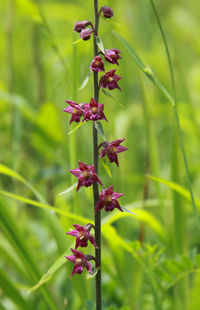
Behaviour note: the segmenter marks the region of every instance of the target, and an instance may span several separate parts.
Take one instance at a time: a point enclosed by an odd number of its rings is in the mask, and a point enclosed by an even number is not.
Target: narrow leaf
[[[79,39],[73,42],[72,43],[72,44],[76,44],[82,41],[82,39]]]
[[[101,162],[105,170],[108,175],[108,176],[112,178],[111,170],[110,169],[106,162],[102,159]]]
[[[96,42],[100,50],[103,54],[105,54],[104,49],[103,43],[101,38],[99,37],[97,37],[96,40]]]
[[[77,182],[75,182],[75,183],[64,191],[60,193],[59,192],[59,196],[66,194],[73,190],[77,185]]]
[[[90,70],[88,74],[86,77],[79,88],[79,90],[82,90],[87,84],[92,74],[92,73]]]
[[[92,274],[88,273],[86,275],[86,279],[89,280],[93,278],[97,275],[97,273],[100,268],[100,267],[96,268],[95,269],[95,270]]]
[[[146,175],[147,178],[154,181],[161,183],[168,186],[170,188],[186,198],[190,201],[191,200],[189,191],[180,185],[174,182],[166,180],[167,179],[157,177],[150,175]],[[200,209],[200,201],[195,198],[195,203]]]
[[[8,296],[14,303],[20,307],[20,309],[28,309],[28,304],[26,301],[14,285],[3,271],[3,270],[0,269],[0,288],[2,289],[6,296]]]
[[[69,135],[73,133],[78,129],[84,124],[87,122],[80,122],[75,128],[68,132],[68,136]]]
[[[134,214],[134,215],[139,216],[137,213],[135,213],[128,209],[122,206],[121,205],[122,210],[127,213]]]
[[[102,91],[105,95],[109,97],[117,103],[122,107],[124,107],[124,105],[120,103],[120,101],[111,94],[104,89],[102,89]]]
[[[50,280],[53,275],[66,263],[66,258],[63,256],[67,255],[66,252],[62,254],[48,270],[42,277],[37,284],[32,287],[31,288],[28,292],[29,293],[31,293],[36,290],[42,285]]]
[[[67,217],[81,222],[86,224],[89,222],[93,223],[92,222],[92,220],[75,214],[70,213],[65,211],[51,206],[47,204],[41,203],[37,201],[33,200],[20,196],[1,190],[0,189],[0,194],[6,196],[22,202],[26,204],[41,208],[42,209],[48,210],[63,215]]]
[[[100,121],[96,121],[95,123],[95,127],[102,138],[106,141],[106,135],[105,137],[103,126],[101,122]]]

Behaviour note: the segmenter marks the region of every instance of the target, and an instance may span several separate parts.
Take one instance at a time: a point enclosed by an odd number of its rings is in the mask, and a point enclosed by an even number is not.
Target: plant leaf
[[[97,273],[100,268],[100,267],[96,268],[95,269],[95,270],[92,274],[88,273],[86,275],[86,279],[89,280],[93,278],[97,275]]]
[[[87,122],[80,122],[75,128],[68,132],[68,136],[69,135],[73,133],[78,129],[84,124]]]
[[[95,121],[95,127],[102,138],[106,141],[106,137],[104,131],[102,123],[99,121]]]
[[[92,220],[69,212],[64,211],[64,210],[53,207],[47,204],[41,203],[37,201],[33,200],[20,196],[16,195],[12,193],[1,190],[0,189],[0,194],[5,196],[8,197],[15,199],[24,203],[30,205],[54,212],[65,216],[72,219],[79,221],[86,224],[89,222],[93,223],[92,222]]]
[[[120,101],[111,94],[104,89],[101,89],[104,94],[112,99],[122,107],[124,107],[124,105],[120,103]]]
[[[166,242],[166,233],[162,225],[161,224],[152,214],[145,210],[139,209],[132,209],[130,204],[129,207],[133,213],[121,212],[114,212],[111,214],[106,216],[102,221],[102,225],[109,224],[109,225],[114,222],[122,218],[124,218],[128,216],[130,216],[147,224],[154,230],[161,239],[162,241]]]
[[[77,185],[77,182],[76,182],[68,188],[62,192],[58,194],[60,196],[68,193],[74,189]]]
[[[100,37],[97,37],[96,40],[96,42],[100,50],[103,54],[105,54],[104,47],[102,40]]]
[[[122,210],[127,213],[134,214],[134,215],[139,216],[137,213],[135,213],[128,209],[122,206],[121,205]]]
[[[105,162],[102,158],[100,162],[102,163],[102,164],[105,170],[108,175],[108,176],[112,178],[112,176],[110,168],[107,164],[106,161]]]
[[[42,277],[36,285],[32,286],[28,293],[31,293],[36,290],[42,285],[50,280],[53,275],[66,263],[66,258],[64,257],[66,254],[66,252],[62,254],[54,263]]]
[[[147,178],[154,181],[161,183],[168,186],[170,188],[178,193],[189,200],[190,202],[191,200],[189,191],[182,186],[174,182],[166,180],[167,179],[157,177],[150,175],[146,175]],[[195,203],[200,209],[200,201],[195,198]]]
[[[90,70],[88,74],[86,77],[79,88],[79,90],[82,90],[87,84],[92,74],[92,73]]]

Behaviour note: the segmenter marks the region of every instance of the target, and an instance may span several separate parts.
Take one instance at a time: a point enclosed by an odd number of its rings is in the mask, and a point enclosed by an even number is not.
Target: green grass
[[[200,246],[198,225],[200,202],[198,191],[200,185],[199,138],[200,119],[198,102],[200,98],[199,59],[200,50],[199,39],[199,1],[136,1],[128,0],[124,2],[117,0],[111,3],[107,0],[103,4],[113,7],[115,17],[111,20],[100,19],[100,37],[105,48],[119,48],[123,53],[117,73],[124,77],[119,83],[122,90],[100,92],[100,102],[105,104],[105,114],[109,122],[102,121],[98,128],[100,143],[105,137],[110,141],[125,137],[124,145],[130,150],[119,155],[120,166],[100,161],[99,174],[106,188],[113,183],[115,191],[125,193],[120,200],[123,207],[137,214],[115,212],[107,214],[102,212],[102,261],[103,309],[118,310],[199,310],[200,303],[199,290],[199,275],[200,269],[199,252]],[[8,0],[0,3],[0,15],[2,22],[0,41],[1,70],[0,75],[0,230],[0,309],[47,309],[94,310],[94,279],[87,279],[86,274],[70,278],[72,266],[63,256],[69,255],[74,239],[64,234],[76,223],[85,224],[93,221],[93,198],[91,188],[82,188],[78,193],[72,186],[77,180],[67,170],[77,168],[78,159],[92,165],[92,149],[91,124],[87,123],[76,128],[76,124],[68,125],[70,116],[62,111],[66,106],[65,100],[74,100],[78,102],[88,102],[92,96],[92,79],[85,80],[89,72],[89,65],[92,59],[92,41],[72,43],[79,39],[79,35],[73,32],[74,23],[78,20],[93,19],[92,1],[58,1]],[[116,67],[106,64],[106,71]],[[64,195],[58,194],[70,188]],[[92,245],[88,250],[93,254]]]

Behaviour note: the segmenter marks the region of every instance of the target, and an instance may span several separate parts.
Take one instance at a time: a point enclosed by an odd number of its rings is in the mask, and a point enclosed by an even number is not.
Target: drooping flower
[[[114,90],[112,89],[118,88],[120,91],[121,89],[117,83],[120,79],[122,79],[123,78],[115,74],[116,69],[114,69],[109,71],[105,74],[105,75],[101,77],[99,85],[102,88],[106,88],[106,87],[110,90]]]
[[[81,39],[87,41],[85,40],[89,40],[91,36],[91,34],[93,31],[93,29],[89,28],[90,29],[85,29],[81,30],[80,35],[81,35]]]
[[[68,260],[75,264],[72,272],[71,277],[75,274],[75,273],[80,274],[83,272],[84,266],[88,271],[90,273],[92,273],[92,266],[89,260],[95,260],[95,258],[93,256],[89,255],[85,255],[81,252],[72,248],[71,249],[71,250],[74,255],[70,256],[65,256]]]
[[[103,51],[106,53],[104,55],[106,60],[110,63],[119,65],[118,60],[119,59],[121,59],[121,56],[118,54],[122,53],[117,49],[109,49],[111,50],[107,50]]]
[[[101,104],[95,101],[94,98],[91,98],[91,100],[89,104],[84,104],[84,116],[83,121],[87,121],[90,120],[94,121],[101,120],[107,120],[105,116],[103,111],[104,109],[104,104]]]
[[[99,149],[100,147],[104,147],[103,148],[100,153],[100,158],[101,158],[107,155],[111,163],[114,162],[115,162],[118,167],[119,165],[117,154],[125,151],[129,149],[125,147],[120,145],[125,139],[119,139],[114,141],[109,143],[110,142],[105,141],[99,145]]]
[[[104,63],[101,57],[99,56],[95,56],[90,65],[90,70],[93,71],[99,72],[101,71],[105,71],[104,68]]]
[[[88,243],[88,239],[94,246],[95,247],[97,247],[94,236],[93,237],[90,233],[90,231],[94,226],[90,223],[84,226],[79,225],[75,224],[73,225],[75,228],[75,230],[70,230],[72,231],[65,233],[72,236],[73,236],[77,238],[76,240],[76,244],[75,249],[79,248],[78,247],[78,246],[83,247],[87,247]]]
[[[112,211],[116,208],[123,212],[122,208],[120,206],[118,201],[116,200],[118,199],[125,194],[121,193],[119,193],[113,192],[113,185],[108,188],[104,190],[104,188],[101,192],[99,196],[99,200],[96,205],[95,209],[95,213],[96,213],[105,207],[105,211]]]
[[[102,11],[105,18],[109,18],[113,17],[113,12],[112,8],[106,6],[102,6],[104,7],[101,7],[101,11]]]
[[[79,168],[74,169],[70,170],[70,171],[74,176],[78,178],[78,182],[77,191],[83,186],[88,187],[92,185],[94,183],[98,183],[102,185],[103,185],[100,179],[96,173],[95,170],[94,165],[90,166],[87,165],[80,161],[79,162]]]
[[[65,112],[72,114],[72,116],[69,123],[70,125],[73,121],[76,122],[80,122],[80,119],[83,114],[83,110],[82,105],[84,104],[79,104],[73,101],[69,100],[68,100],[64,102],[67,102],[70,106],[63,110]]]
[[[89,25],[91,24],[89,21],[85,20],[84,21],[80,21],[76,22],[75,26],[74,27],[74,31],[79,32],[79,33]]]

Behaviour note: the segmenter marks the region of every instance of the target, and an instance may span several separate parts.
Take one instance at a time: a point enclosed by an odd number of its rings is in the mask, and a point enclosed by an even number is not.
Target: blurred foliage
[[[86,274],[70,278],[72,267],[65,259],[74,240],[64,234],[76,223],[84,224],[92,220],[92,190],[82,188],[78,194],[71,188],[65,195],[58,195],[77,181],[67,170],[76,168],[78,159],[92,165],[92,128],[89,122],[78,128],[73,124],[69,126],[69,116],[61,111],[66,107],[64,100],[74,100],[78,102],[88,102],[92,96],[92,80],[89,73],[89,66],[93,55],[92,41],[73,43],[79,40],[79,35],[73,32],[73,26],[77,20],[93,20],[93,1],[69,0],[9,0],[0,2],[1,31],[0,36],[0,109],[2,117],[0,124],[0,309],[12,310],[19,309],[47,309],[94,310],[94,279],[86,279]],[[123,91],[100,92],[100,102],[105,102],[105,113],[109,122],[97,125],[100,133],[99,140],[105,135],[109,141],[126,137],[124,144],[130,150],[119,156],[120,168],[101,160],[99,173],[106,188],[113,183],[115,191],[126,193],[121,199],[122,206],[136,214],[114,212],[110,214],[102,213],[102,233],[103,309],[112,310],[199,310],[200,304],[199,288],[200,282],[200,246],[199,233],[188,192],[188,185],[175,121],[172,108],[166,98],[137,67],[128,51],[114,35],[113,30],[122,36],[152,70],[171,95],[172,91],[168,64],[162,39],[149,1],[104,1],[99,0],[100,5],[112,5],[115,17],[111,20],[100,19],[100,36],[105,48],[119,48],[123,53],[117,73],[123,77],[119,84]],[[177,91],[178,107],[196,203],[199,211],[200,162],[199,149],[200,116],[199,109],[200,92],[199,57],[200,53],[199,0],[169,1],[155,1],[171,52]],[[108,70],[115,67],[106,63]],[[91,245],[89,250],[94,253]]]

